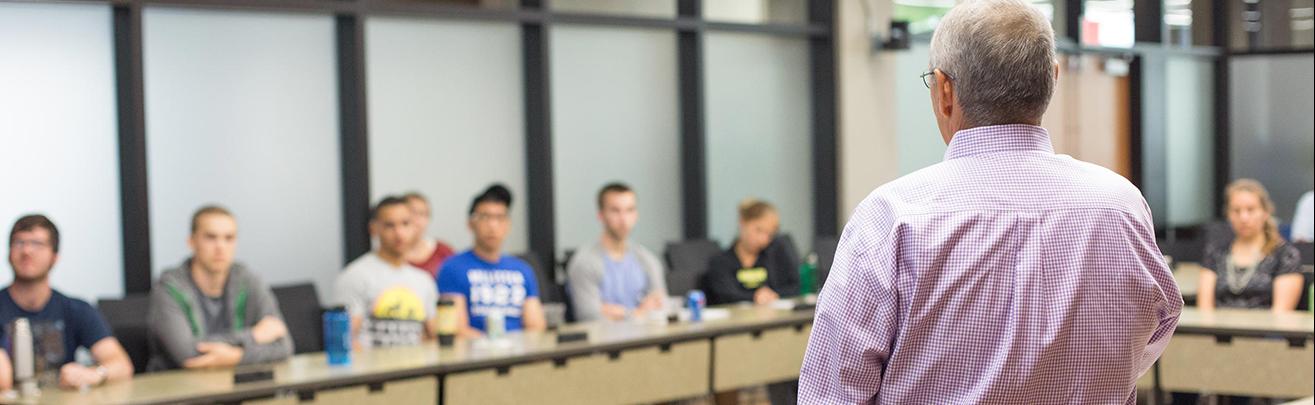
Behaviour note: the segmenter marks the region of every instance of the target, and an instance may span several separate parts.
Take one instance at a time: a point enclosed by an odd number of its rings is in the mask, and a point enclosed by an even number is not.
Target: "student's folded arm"
[[[186,313],[170,295],[168,291],[169,286],[157,285],[151,292],[149,315],[152,335],[161,346],[166,355],[170,357],[173,363],[179,364],[199,354],[196,348],[198,342],[194,335]]]
[[[291,336],[286,333],[286,325],[283,326],[284,334],[271,342],[263,343],[258,343],[251,332],[244,334],[242,344],[244,351],[240,364],[249,364],[273,362],[285,359],[289,357],[293,354],[293,344]],[[273,316],[267,316],[260,322],[276,322],[282,324],[282,320]]]

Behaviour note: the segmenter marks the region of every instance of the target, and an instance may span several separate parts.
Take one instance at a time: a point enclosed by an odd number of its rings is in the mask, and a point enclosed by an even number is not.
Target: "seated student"
[[[0,291],[0,324],[4,330],[15,319],[20,317],[29,319],[32,327],[34,339],[53,338],[49,333],[57,333],[63,345],[56,347],[63,352],[56,356],[42,356],[37,369],[53,373],[57,370],[60,386],[67,389],[76,389],[130,378],[134,370],[130,359],[97,310],[84,301],[68,297],[50,287],[49,275],[58,258],[60,237],[57,227],[44,215],[28,215],[21,218],[13,225],[9,240],[9,262],[14,272],[13,283]],[[75,362],[76,350],[81,347],[89,350],[96,366],[86,366]],[[6,330],[5,336],[13,336]]]
[[[446,260],[436,280],[441,296],[453,298],[460,318],[459,325],[463,325],[461,336],[477,336],[486,331],[486,317],[495,312],[504,317],[505,331],[529,330],[534,331],[545,329],[546,323],[535,274],[529,265],[516,257],[502,253],[502,244],[511,227],[509,213],[512,201],[511,193],[501,185],[493,185],[473,200],[469,210],[468,226],[474,235],[474,248]]]
[[[789,250],[773,245],[779,226],[779,217],[775,208],[768,203],[754,199],[748,199],[739,205],[739,235],[728,250],[711,259],[703,281],[709,305],[743,302],[750,302],[761,305],[771,303],[782,297],[796,296],[799,292],[800,284],[798,269],[800,262]]]
[[[1245,308],[1269,308],[1278,312],[1295,310],[1301,294],[1302,282],[1300,253],[1279,235],[1274,217],[1274,205],[1265,188],[1256,180],[1243,179],[1232,182],[1226,189],[1226,215],[1234,234],[1229,239],[1210,244],[1203,255],[1202,264],[1205,269],[1199,276],[1197,305],[1203,310],[1210,310],[1216,307]]]
[[[424,340],[433,335],[438,296],[433,279],[424,271],[406,262],[405,253],[414,235],[414,215],[403,199],[390,196],[381,200],[373,209],[369,226],[371,234],[378,238],[377,248],[352,261],[338,277],[335,284],[336,300],[345,306],[351,318],[351,330],[357,347],[371,347],[420,344]]]
[[[454,255],[453,249],[447,244],[427,236],[427,229],[430,221],[431,211],[427,198],[418,192],[410,192],[402,196],[415,216],[413,220],[416,233],[412,238],[413,242],[411,247],[406,251],[406,258],[409,263],[429,273],[432,277],[436,278],[438,270],[442,262]]]
[[[216,206],[206,206],[193,213],[190,233],[187,243],[192,255],[175,268],[165,271],[152,289],[149,314],[152,344],[148,369],[154,371],[180,368],[208,368],[277,361],[292,355],[292,341],[272,291],[257,274],[234,260],[237,238],[237,224],[234,217],[227,209]]]
[[[637,194],[625,184],[613,183],[603,187],[598,194],[598,217],[604,226],[604,232],[597,243],[581,247],[573,256],[567,267],[569,289],[577,321],[588,321],[600,319],[621,320],[631,316],[640,316],[649,311],[662,310],[667,293],[664,276],[666,270],[657,256],[643,246],[628,240],[638,218]]]

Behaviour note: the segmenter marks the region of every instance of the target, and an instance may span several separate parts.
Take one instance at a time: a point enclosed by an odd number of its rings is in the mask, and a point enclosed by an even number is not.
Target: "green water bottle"
[[[818,261],[816,253],[813,253],[808,255],[801,265],[799,269],[800,278],[801,282],[800,287],[800,294],[805,295],[817,293],[815,288],[816,282],[815,275]]]

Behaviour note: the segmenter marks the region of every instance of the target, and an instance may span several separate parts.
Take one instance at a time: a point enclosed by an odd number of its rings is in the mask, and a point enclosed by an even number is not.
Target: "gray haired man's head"
[[[1055,40],[1050,21],[1035,7],[1024,0],[967,0],[953,8],[938,24],[931,41],[929,67],[948,75],[961,111],[963,128],[1016,123],[1038,123],[1046,110],[1055,87]]]

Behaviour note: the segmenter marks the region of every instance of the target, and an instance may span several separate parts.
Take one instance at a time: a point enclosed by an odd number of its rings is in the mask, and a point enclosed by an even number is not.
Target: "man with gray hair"
[[[842,234],[829,277],[821,295],[801,374],[799,400],[804,403],[985,403],[1000,404],[1135,403],[1135,382],[1161,354],[1175,327],[1183,302],[1155,241],[1151,215],[1138,189],[1108,169],[1054,153],[1047,131],[1039,126],[1054,89],[1058,73],[1053,31],[1046,17],[1024,0],[969,0],[955,7],[942,19],[933,35],[928,72],[923,76],[942,138],[947,144],[944,161],[879,187],[858,206]]]

